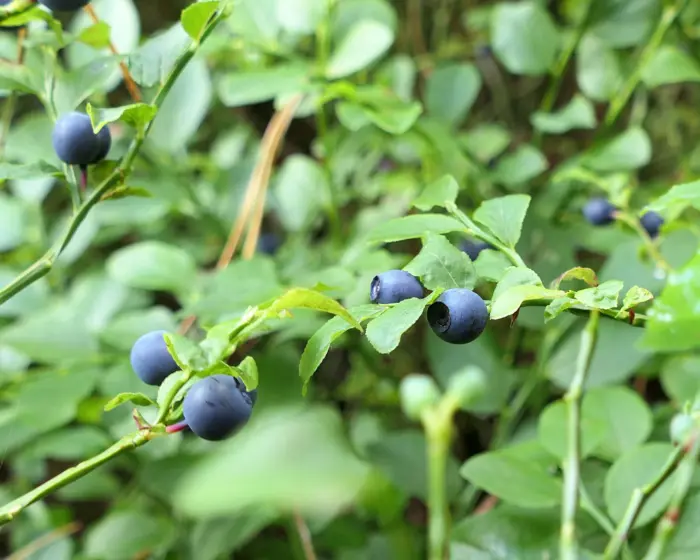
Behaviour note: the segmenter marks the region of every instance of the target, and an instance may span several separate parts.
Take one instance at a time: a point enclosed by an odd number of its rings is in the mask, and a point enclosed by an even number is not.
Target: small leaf
[[[544,311],[545,323],[555,318],[560,314],[578,304],[574,299],[567,297],[561,297],[554,300],[546,306]]]
[[[129,392],[119,394],[110,400],[104,407],[104,411],[109,411],[124,403],[129,402],[133,403],[136,406],[157,406],[157,403],[147,396],[141,393]]]
[[[424,286],[429,290],[457,288],[465,288],[472,289],[477,281],[474,266],[467,255],[448,241],[444,236],[428,232],[425,237],[424,245],[420,252],[404,269],[414,275],[420,277]]]
[[[634,286],[628,290],[628,291],[624,297],[621,311],[626,311],[654,298],[653,294],[647,289],[638,286]]]
[[[439,214],[421,214],[417,215],[411,215],[393,219],[383,223],[373,229],[368,235],[368,240],[373,243],[398,241],[415,238],[419,238],[425,235],[429,232],[437,234],[442,234],[457,231],[461,231],[467,233],[463,225],[458,221],[450,216]]]
[[[363,333],[362,325],[339,303],[335,300],[317,291],[304,288],[295,288],[288,291],[283,295],[275,300],[266,310],[269,314],[278,314],[283,311],[296,308],[305,308],[330,313],[342,317],[354,327]]]
[[[579,267],[575,267],[563,273],[552,282],[550,286],[553,289],[558,289],[562,282],[575,279],[581,280],[590,286],[596,287],[599,284],[596,272],[589,268]]]
[[[582,290],[575,293],[575,299],[592,309],[610,309],[615,308],[618,304],[618,300],[619,294],[625,284],[621,281],[615,280],[610,280],[599,285],[599,286]]]
[[[100,21],[82,30],[78,36],[77,40],[96,49],[102,49],[110,46],[110,33],[111,29],[108,23],[104,21]]]
[[[446,201],[455,203],[459,190],[459,186],[455,178],[451,175],[446,175],[426,186],[418,198],[413,201],[413,206],[424,211],[428,211],[435,207],[444,207]]]
[[[473,64],[465,63],[459,63],[440,67],[433,71],[426,82],[426,103],[429,114],[456,126],[460,124],[466,117],[477,97],[482,84],[482,79],[477,68]]]
[[[531,269],[523,267],[509,267],[498,283],[493,293],[492,300],[496,301],[508,290],[516,286],[536,286],[543,287],[543,284],[539,276]]]
[[[142,131],[149,122],[154,119],[158,111],[157,107],[153,105],[142,103],[137,103],[120,107],[101,109],[97,109],[88,103],[87,108],[87,112],[90,117],[95,132],[99,132],[103,127],[112,122],[121,121],[137,129],[138,131]]]
[[[343,39],[331,57],[325,75],[330,79],[336,79],[344,77],[364,69],[381,57],[389,48],[394,40],[393,31],[387,26],[374,20],[361,20],[353,25]]]
[[[542,132],[550,134],[562,134],[574,129],[593,129],[596,125],[596,120],[595,111],[592,103],[582,95],[576,94],[567,105],[558,111],[551,113],[544,113],[540,111],[533,113],[530,120],[534,128]]]
[[[241,378],[246,386],[246,390],[251,391],[257,388],[259,383],[259,377],[257,365],[255,359],[251,356],[247,356],[239,363],[238,368],[241,374]]]
[[[666,193],[647,206],[647,209],[659,212],[668,219],[673,219],[690,207],[700,210],[700,181],[694,181],[692,182],[674,186]]]
[[[301,64],[288,64],[263,69],[229,73],[218,82],[218,92],[222,103],[228,107],[236,107],[269,101],[279,96],[305,91],[309,84],[309,66]]]
[[[333,342],[344,333],[354,327],[342,317],[333,317],[314,333],[307,343],[299,363],[299,374],[304,384],[304,393],[311,378],[326,356]],[[387,308],[370,304],[366,304],[347,310],[360,323],[385,312]]]
[[[520,237],[523,222],[531,199],[530,195],[516,194],[484,201],[473,214],[473,219],[489,229],[499,240],[509,247],[514,248]]]
[[[500,296],[498,300],[493,301],[490,316],[492,320],[500,319],[511,315],[517,311],[525,301],[538,300],[553,300],[565,296],[565,292],[558,290],[553,290],[545,288],[541,286],[527,285],[519,285],[509,289]]]
[[[193,370],[200,370],[206,368],[208,364],[203,351],[200,346],[190,339],[182,335],[174,333],[166,333],[164,337],[167,347],[172,357],[182,370],[192,369]]]
[[[379,353],[388,354],[397,348],[403,333],[415,324],[421,316],[431,296],[424,299],[411,298],[394,305],[368,324],[366,332],[366,337],[372,345]]]
[[[532,145],[524,144],[511,153],[503,155],[498,162],[492,174],[492,177],[494,181],[509,187],[517,187],[533,179],[548,169],[549,165],[547,159],[541,151]]]
[[[654,54],[648,62],[643,66],[641,74],[642,80],[648,87],[652,88],[667,84],[673,84],[687,82],[700,82],[700,66],[693,58],[676,47],[671,45],[663,45],[654,51]]]
[[[648,134],[644,129],[637,127],[632,127],[604,144],[595,147],[582,156],[582,164],[596,172],[607,173],[618,171],[632,171],[644,166],[650,162],[652,154],[652,145]]]
[[[216,11],[221,2],[217,1],[201,1],[187,7],[182,11],[181,18],[181,22],[183,27],[190,37],[196,41],[200,39],[202,33],[211,17]]]

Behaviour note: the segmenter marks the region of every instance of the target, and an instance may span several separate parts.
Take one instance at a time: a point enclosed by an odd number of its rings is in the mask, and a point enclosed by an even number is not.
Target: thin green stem
[[[616,220],[624,223],[631,227],[642,239],[649,254],[659,267],[667,272],[671,270],[671,267],[660,252],[658,247],[654,241],[649,235],[636,217],[624,212],[617,212],[615,216]]]
[[[697,427],[693,435],[690,443],[685,445],[685,455],[678,467],[674,493],[670,503],[663,516],[657,525],[654,538],[643,560],[662,560],[667,546],[677,526],[683,503],[691,487],[700,452],[700,439],[697,434]]]
[[[15,110],[17,98],[16,92],[11,92],[6,99],[3,107],[2,116],[2,127],[0,131],[0,157],[1,159],[4,155],[6,144]]]
[[[503,253],[514,266],[527,268],[527,266],[515,249],[506,246],[492,235],[484,231],[478,226],[463,212],[457,208],[456,204],[452,203],[448,203],[446,207],[452,216],[454,217],[464,225],[470,235],[489,244]]]
[[[576,535],[575,517],[578,508],[580,479],[581,419],[581,402],[592,356],[598,334],[599,312],[595,310],[590,313],[589,319],[581,335],[581,343],[574,376],[569,389],[564,397],[564,401],[567,407],[567,425],[568,445],[567,456],[563,462],[564,488],[562,506],[562,522],[560,536],[560,560],[577,560],[579,550]]]
[[[638,61],[633,70],[611,101],[604,120],[605,126],[611,126],[617,119],[629,100],[641,79],[641,75],[643,70],[648,64],[660,46],[665,35],[687,3],[687,0],[679,0],[665,7],[656,27],[648,42],[643,49],[641,53]]]
[[[606,560],[613,560],[619,555],[623,546],[627,541],[630,532],[643,507],[652,495],[676,470],[686,453],[686,448],[683,446],[678,446],[670,456],[659,472],[652,481],[644,486],[635,489],[631,497],[622,519],[616,528],[614,533],[605,549],[603,557]]]
[[[598,524],[608,535],[612,535],[614,533],[615,529],[610,519],[605,513],[598,508],[588,493],[582,481],[579,487],[580,502],[583,510],[587,511]]]
[[[122,438],[103,452],[66,470],[27,493],[9,503],[0,509],[0,526],[10,522],[32,504],[72,482],[83,477],[105,463],[126,452],[140,447],[154,437],[154,434],[147,430],[140,430]]]
[[[103,197],[112,188],[123,182],[131,171],[134,162],[153,124],[153,120],[147,124],[143,133],[136,136],[132,141],[126,153],[117,167],[91,194],[77,209],[56,245],[48,251],[36,262],[29,267],[0,291],[0,305],[27,287],[50,271],[56,259],[66,247],[90,211]],[[195,54],[200,46],[228,12],[228,4],[222,3],[222,8],[210,19],[199,40],[191,43],[175,62],[172,69],[152,102],[159,110],[176,80]],[[4,9],[8,9],[19,2],[15,2]],[[0,21],[2,21],[2,11],[0,11]]]

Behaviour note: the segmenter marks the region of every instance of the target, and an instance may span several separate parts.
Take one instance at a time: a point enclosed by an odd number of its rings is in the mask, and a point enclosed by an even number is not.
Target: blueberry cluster
[[[184,420],[190,430],[204,440],[217,441],[227,438],[243,426],[249,419],[257,399],[257,390],[247,391],[241,380],[225,374],[216,374],[202,379],[193,384],[185,396],[183,407]],[[154,331],[141,336],[133,345],[130,357],[132,367],[137,376],[146,384],[158,386],[171,374],[178,371],[179,367],[169,352],[164,337],[165,331]]]
[[[428,307],[427,314],[428,322],[434,333],[444,341],[454,344],[464,344],[474,341],[485,329],[489,316],[485,301],[477,294],[470,289],[455,288],[446,290]],[[404,270],[390,270],[373,277],[370,288],[370,299],[372,303],[390,304],[395,303],[411,298],[422,298],[424,294],[423,287],[417,278]]]
[[[602,197],[596,197],[589,200],[584,206],[582,211],[585,219],[594,226],[602,226],[607,225],[615,221],[615,216],[618,210],[611,202]],[[659,233],[664,220],[659,214],[653,211],[647,211],[640,219],[640,224],[651,238],[655,238]]]

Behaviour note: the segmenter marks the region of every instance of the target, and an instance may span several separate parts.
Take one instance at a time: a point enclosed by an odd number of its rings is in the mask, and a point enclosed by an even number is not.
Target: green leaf
[[[647,289],[637,286],[633,286],[626,293],[623,300],[622,311],[626,311],[654,298],[653,294]]]
[[[327,79],[336,79],[348,76],[366,68],[378,59],[387,51],[394,41],[394,32],[387,26],[374,20],[361,20],[354,24],[347,33],[330,58],[326,72]]]
[[[184,293],[191,290],[196,276],[196,266],[189,252],[184,249],[158,241],[146,241],[133,244],[116,251],[107,259],[106,268],[111,277],[127,286],[149,290],[164,290]]]
[[[617,171],[631,171],[647,165],[651,161],[652,147],[648,134],[642,128],[634,126],[601,146],[594,148],[582,156],[582,163],[587,167],[595,171],[606,173]]]
[[[687,265],[670,273],[666,286],[661,293],[660,297],[656,298],[647,314],[648,318],[641,345],[647,349],[665,352],[675,352],[694,349],[700,347],[700,339],[697,335],[700,330],[700,308],[690,302],[700,300],[700,254],[694,257]]]
[[[420,252],[404,269],[414,275],[420,277],[424,286],[429,290],[457,288],[464,288],[473,289],[476,282],[476,275],[474,267],[466,253],[457,248],[443,236],[432,233],[427,233],[424,238],[424,245]]]
[[[307,343],[299,363],[299,374],[304,384],[304,392],[309,381],[326,356],[333,342],[343,334],[354,327],[342,317],[333,317],[314,333]],[[348,310],[351,315],[360,323],[387,311],[383,307],[371,304],[364,304]]]
[[[269,101],[277,97],[305,91],[309,84],[309,67],[302,64],[290,64],[277,66],[260,70],[252,70],[241,72],[237,71],[226,75],[219,81],[217,90],[222,103],[228,107],[236,107]]]
[[[193,340],[183,335],[176,333],[169,333],[165,332],[164,338],[167,347],[171,355],[175,361],[183,371],[188,369],[197,370],[203,369],[210,365],[202,348]]]
[[[673,219],[689,207],[700,209],[700,181],[692,181],[694,182],[672,186],[670,190],[647,206],[649,210],[657,211],[667,218]]]
[[[94,131],[98,132],[107,124],[119,121],[123,122],[137,129],[137,131],[142,132],[147,124],[154,119],[158,111],[157,107],[153,105],[142,103],[138,103],[114,108],[100,109],[96,109],[88,103],[86,110],[91,119]]]
[[[124,403],[129,402],[133,403],[136,406],[156,406],[157,403],[147,396],[141,393],[128,392],[126,393],[121,393],[110,400],[104,407],[104,411],[109,411]]]
[[[131,509],[114,512],[104,517],[90,529],[85,540],[84,553],[92,558],[99,558],[105,560],[119,560],[136,556],[148,550],[166,547],[175,540],[176,536],[175,524],[169,519]]]
[[[274,190],[275,199],[279,218],[286,230],[293,232],[303,231],[314,225],[320,217],[322,210],[330,204],[327,195],[331,187],[322,167],[313,159],[303,155],[292,155],[286,159],[278,174]]]
[[[665,560],[693,560],[695,552],[700,546],[700,535],[697,530],[698,525],[700,522],[700,494],[689,495],[683,502],[682,513],[671,535],[663,554]]]
[[[367,326],[366,333],[367,339],[379,353],[388,354],[397,348],[404,333],[417,322],[422,315],[425,308],[429,303],[431,295],[426,299],[409,298],[389,308],[376,318],[372,319]]]
[[[293,33],[308,35],[313,33],[323,18],[327,16],[328,4],[323,0],[289,0],[277,3],[276,14],[277,19],[281,27]]]
[[[569,297],[561,297],[553,300],[545,307],[544,311],[545,323],[555,318],[565,311],[573,307],[579,303],[577,301]]]
[[[259,383],[259,375],[257,365],[255,359],[251,356],[247,356],[239,363],[238,368],[240,371],[240,376],[249,392],[257,388]]]
[[[492,295],[492,302],[500,299],[502,295],[510,289],[516,286],[534,286],[543,287],[541,279],[535,272],[528,268],[520,267],[509,267],[503,276],[499,281]]]
[[[111,29],[108,23],[100,21],[82,30],[78,36],[77,40],[96,49],[100,49],[109,47],[110,41],[110,33]]]
[[[484,249],[479,255],[477,259],[474,263],[478,277],[493,282],[497,282],[501,280],[508,269],[512,267],[512,264],[504,254],[499,251]]]
[[[494,53],[509,71],[514,74],[537,75],[546,73],[554,63],[559,43],[559,33],[547,10],[534,0],[516,3],[500,3],[494,8],[491,23],[491,40]]]
[[[542,132],[550,134],[562,134],[575,129],[594,129],[597,123],[594,108],[591,102],[580,94],[576,94],[567,105],[558,111],[550,113],[546,113],[539,111],[532,114],[530,120],[534,128]]]
[[[607,46],[607,44],[591,34],[585,34],[578,46],[576,60],[577,81],[582,93],[594,101],[606,101],[612,98],[621,87],[623,82],[623,77],[617,53]]]
[[[333,314],[343,318],[362,333],[363,331],[361,324],[339,303],[335,300],[317,291],[303,288],[295,288],[288,291],[283,295],[276,299],[266,310],[268,314],[278,314],[283,311],[298,308],[306,308]]]
[[[597,0],[592,3],[588,23],[593,34],[612,47],[617,48],[630,47],[640,45],[648,38],[661,15],[661,6],[657,0],[635,0],[631,2],[627,0]]]
[[[561,502],[561,481],[548,473],[544,465],[525,456],[521,456],[510,449],[478,454],[467,461],[462,467],[460,472],[463,477],[476,486],[509,503],[518,506],[528,508],[543,508],[555,506]]]
[[[4,162],[0,162],[0,181],[9,180],[32,179],[49,176],[59,177],[63,175],[62,171],[43,161],[40,161],[35,163],[19,164]]]
[[[516,187],[533,179],[548,169],[549,165],[547,160],[543,153],[533,146],[528,144],[520,145],[514,152],[505,155],[500,158],[492,175],[493,180],[504,185],[511,187]]]
[[[575,267],[563,273],[552,282],[550,286],[553,289],[558,289],[562,282],[576,279],[581,280],[590,286],[598,286],[599,282],[596,273],[592,269],[583,267]]]
[[[530,195],[515,194],[484,201],[473,214],[473,219],[489,229],[499,240],[509,247],[514,248],[520,237],[523,223],[531,199]]]
[[[439,214],[420,214],[418,215],[412,215],[396,218],[380,224],[370,231],[368,235],[368,241],[372,243],[401,241],[402,240],[422,237],[428,233],[442,234],[457,231],[461,231],[467,233],[462,223],[450,216]]]
[[[687,82],[696,82],[700,81],[700,66],[693,58],[676,47],[669,45],[663,45],[655,51],[651,59],[643,66],[641,75],[643,81],[648,87],[652,88],[667,84],[673,84]]]
[[[496,300],[492,302],[490,317],[493,321],[499,319],[512,315],[527,301],[544,299],[545,300],[553,300],[564,296],[565,292],[558,290],[553,290],[534,285],[517,285],[507,290]]]
[[[188,34],[193,40],[198,41],[204,29],[212,16],[220,5],[220,1],[201,1],[187,7],[183,10],[180,18],[183,27]]]
[[[459,191],[459,186],[455,178],[451,175],[444,175],[443,177],[427,185],[419,197],[414,200],[413,206],[424,211],[428,211],[435,207],[444,207],[445,201],[455,202]]]
[[[666,394],[674,403],[678,407],[683,406],[686,402],[691,401],[700,389],[700,356],[688,355],[684,355],[672,357],[664,362],[661,372],[660,379],[663,389]]]
[[[578,291],[574,296],[576,300],[592,309],[611,309],[617,307],[619,295],[624,285],[623,281],[614,280],[610,280],[599,285],[599,286]]]
[[[474,157],[482,163],[486,164],[493,159],[499,156],[509,145],[511,141],[510,132],[504,127],[500,125],[491,123],[492,124],[483,124],[469,130],[460,137],[460,141],[464,148]]]
[[[435,69],[429,77],[426,84],[426,104],[428,113],[432,116],[443,120],[455,126],[460,124],[466,117],[477,97],[482,84],[482,80],[478,70],[473,64],[463,63],[461,64],[452,64]]]
[[[655,442],[643,445],[630,450],[618,459],[609,470],[606,477],[604,493],[606,506],[609,514],[614,521],[618,522],[622,519],[630,499],[634,490],[652,482],[675,449],[668,443]],[[633,527],[640,527],[647,524],[661,514],[668,504],[671,498],[677,473],[674,472],[650,497],[642,509]]]
[[[563,463],[568,453],[568,438],[567,425],[568,417],[566,404],[562,400],[549,404],[539,416],[538,425],[538,436],[540,444]],[[597,417],[586,415],[582,410],[582,416],[580,421],[581,437],[580,455],[582,459],[589,457],[594,450],[598,447],[605,437],[605,425]]]

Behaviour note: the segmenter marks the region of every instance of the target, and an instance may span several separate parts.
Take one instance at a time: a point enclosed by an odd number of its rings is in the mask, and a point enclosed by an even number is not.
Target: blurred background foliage
[[[151,194],[103,201],[92,210],[48,276],[0,306],[0,502],[5,502],[110,444],[134,426],[128,406],[104,413],[103,405],[116,393],[145,390],[130,369],[128,351],[140,334],[156,329],[176,330],[179,320],[194,313],[205,327],[232,317],[292,286],[325,287],[347,307],[367,302],[370,279],[382,270],[404,266],[420,248],[418,241],[370,244],[372,228],[406,213],[424,187],[448,173],[458,181],[460,207],[471,211],[483,200],[515,192],[533,196],[518,251],[546,283],[577,264],[594,267],[601,281],[616,279],[660,293],[666,279],[646,257],[643,240],[623,227],[593,228],[579,216],[583,201],[597,193],[636,211],[674,185],[700,176],[700,3],[653,0],[580,0],[497,2],[458,0],[237,0],[233,13],[207,41],[171,89],[127,184]],[[442,384],[470,364],[488,373],[489,391],[467,412],[459,413],[447,484],[455,516],[451,558],[527,560],[557,553],[561,485],[554,475],[563,444],[562,409],[547,407],[570,383],[583,320],[566,315],[544,326],[541,309],[525,308],[512,328],[507,320],[491,323],[486,333],[470,346],[447,346],[418,324],[391,355],[379,355],[363,337],[350,332],[337,341],[302,398],[298,365],[305,342],[326,318],[300,310],[248,349],[260,368],[260,398],[251,424],[231,441],[213,445],[183,433],[156,440],[59,491],[0,531],[1,555],[32,560],[163,558],[200,560],[305,558],[290,511],[304,514],[319,558],[378,560],[423,558],[426,516],[425,439],[419,427],[403,418],[398,403],[398,382],[408,373],[430,373]],[[42,98],[46,76],[54,75],[53,105],[59,113],[87,100],[102,108],[131,102],[105,38],[110,37],[147,99],[189,39],[178,20],[187,3],[161,0],[96,0],[92,5],[106,26],[93,26],[86,14],[59,18],[65,26],[65,49],[51,29],[32,21],[24,46],[24,71],[17,72],[17,32],[0,33],[0,87],[4,96],[0,201],[0,286],[38,258],[63,231],[72,209],[50,141],[52,121]],[[584,403],[584,420],[596,424],[596,442],[582,472],[593,502],[618,521],[635,484],[644,483],[669,453],[669,418],[700,388],[698,281],[686,287],[687,314],[669,338],[603,320]],[[257,160],[261,137],[274,111],[298,93],[306,94],[288,131],[269,187],[263,231],[281,239],[279,252],[235,260],[222,272],[213,271]],[[698,251],[697,213],[674,221],[662,236],[661,253],[676,268]],[[693,558],[700,505],[696,483],[667,559]],[[481,292],[488,296],[505,265],[495,252],[477,260]],[[634,546],[647,544],[655,519],[668,502],[668,492],[649,504]],[[512,396],[534,379],[535,387],[521,407],[516,430],[496,430],[513,411]],[[582,512],[583,543],[599,553],[606,535]],[[122,156],[132,134],[122,122],[113,124],[112,162]],[[487,492],[505,502],[484,513],[473,510]],[[506,448],[480,463],[466,460],[483,450]]]

